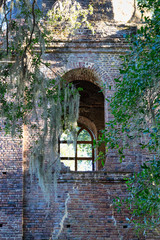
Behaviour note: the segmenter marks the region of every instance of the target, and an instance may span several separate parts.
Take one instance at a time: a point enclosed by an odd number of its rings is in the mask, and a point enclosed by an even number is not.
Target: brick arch
[[[80,116],[78,120],[78,124],[81,124],[87,127],[88,129],[89,127],[89,129],[93,134],[96,139],[97,137],[97,129],[95,124],[94,123],[94,122],[87,118],[83,116]]]
[[[102,93],[104,100],[103,98],[104,114],[105,117],[104,121],[106,120],[106,116],[108,116],[108,109],[106,109],[105,98],[109,96],[108,95],[111,93],[108,94],[107,90],[104,87],[104,81],[103,83],[102,78],[98,77],[98,75],[95,71],[94,69],[83,68],[82,66],[82,68],[78,68],[72,69],[68,71],[64,74],[62,75],[61,73],[62,78],[68,82],[72,82],[73,83],[77,81],[81,82],[89,82],[94,85],[98,87],[99,89],[99,93],[101,89],[101,95]],[[105,74],[103,75],[104,79],[108,76]],[[92,90],[92,87],[91,87],[87,90]],[[84,87],[80,86],[78,87],[82,87],[82,88]],[[109,83],[107,84],[110,84],[110,80]],[[107,110],[107,114],[106,112]]]
[[[106,86],[111,85],[113,86],[114,85],[113,80],[107,71],[98,67],[96,68],[92,62],[92,64],[91,66],[88,62],[88,68],[85,67],[86,64],[81,64],[81,62],[77,62],[72,65],[72,68],[66,69],[65,70],[65,74],[64,71],[62,72],[61,73],[62,78],[68,81],[68,82],[76,80],[81,80],[88,81],[93,83],[99,87],[103,90],[104,83]]]
[[[72,69],[67,72],[63,75],[63,78],[69,82],[77,80],[81,81],[79,80],[87,81],[91,82],[101,88],[102,88],[102,82],[97,75],[93,69],[81,68],[75,68],[77,69]]]

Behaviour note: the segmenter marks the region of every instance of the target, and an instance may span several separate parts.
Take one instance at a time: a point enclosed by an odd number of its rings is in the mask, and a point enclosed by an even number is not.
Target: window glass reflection
[[[71,157],[75,157],[75,153],[74,149],[73,144],[61,143],[60,146],[60,157],[64,157],[68,158]]]
[[[89,132],[84,129],[79,133],[78,137],[78,141],[91,141],[92,140],[90,135]]]
[[[77,171],[92,171],[92,160],[78,160],[77,163]]]
[[[92,145],[90,144],[77,144],[77,157],[92,157]]]

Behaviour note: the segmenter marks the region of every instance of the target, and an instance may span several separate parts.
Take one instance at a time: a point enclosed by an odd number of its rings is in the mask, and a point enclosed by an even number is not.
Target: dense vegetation
[[[127,39],[130,43],[130,51],[124,56],[122,56],[122,66],[120,70],[120,78],[116,79],[116,91],[110,102],[110,106],[114,119],[106,124],[106,128],[103,133],[99,143],[100,144],[105,142],[107,149],[117,149],[120,155],[121,162],[125,156],[125,150],[134,147],[141,149],[149,154],[151,160],[144,164],[140,173],[134,175],[132,179],[127,179],[128,193],[128,197],[125,199],[117,199],[117,207],[123,204],[127,204],[132,216],[129,220],[134,226],[137,231],[143,231],[144,235],[149,229],[154,229],[160,234],[158,229],[160,225],[160,78],[160,4],[159,0],[140,0],[137,2],[142,14],[142,26],[137,30],[137,34],[129,37]],[[150,12],[149,16],[145,17],[146,12]]]

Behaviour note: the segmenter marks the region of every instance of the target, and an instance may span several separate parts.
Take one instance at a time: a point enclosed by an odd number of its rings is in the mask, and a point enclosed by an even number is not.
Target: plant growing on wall
[[[5,119],[5,131],[13,136],[17,134],[22,138],[23,130],[22,125],[28,126],[31,140],[30,161],[30,171],[38,176],[39,183],[47,199],[49,199],[52,179],[56,179],[60,170],[60,162],[57,150],[58,139],[64,129],[69,129],[75,136],[76,126],[76,122],[78,118],[79,100],[79,93],[71,84],[67,85],[59,76],[53,77],[49,77],[44,73],[49,72],[51,76],[55,75],[54,69],[48,63],[44,61],[45,49],[53,39],[54,33],[56,35],[56,28],[61,26],[61,31],[66,32],[72,30],[82,25],[78,21],[83,19],[83,24],[90,27],[86,17],[93,12],[91,7],[87,10],[83,10],[81,6],[75,1],[57,1],[52,10],[49,11],[47,15],[43,15],[43,10],[38,1],[35,0],[11,1],[2,0],[0,4],[0,78],[0,117]]]
[[[160,21],[159,0],[140,0],[137,2],[142,14],[142,23],[141,28],[137,30],[137,34],[129,37],[127,39],[130,43],[130,51],[124,56],[122,56],[122,67],[120,70],[121,78],[115,79],[116,85],[116,91],[110,102],[111,113],[113,114],[114,119],[106,124],[106,127],[102,134],[99,144],[105,141],[106,149],[117,149],[120,155],[121,162],[125,156],[125,150],[134,147],[147,151],[152,160],[143,165],[140,173],[135,174],[133,178],[127,180],[128,192],[128,197],[123,200],[121,199],[117,200],[117,204],[120,205],[125,202],[133,215],[130,221],[134,226],[137,231],[142,230],[144,234],[150,229],[155,230],[160,234],[159,230],[160,222],[160,161],[159,157],[160,151],[160,69]],[[151,15],[147,17],[143,16],[146,11],[150,11]]]

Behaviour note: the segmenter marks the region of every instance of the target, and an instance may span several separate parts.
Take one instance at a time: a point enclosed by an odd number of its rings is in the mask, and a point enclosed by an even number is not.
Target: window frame
[[[73,160],[75,163],[75,170],[73,171],[80,172],[82,171],[78,171],[78,161],[81,160],[83,161],[88,160],[92,160],[92,170],[87,170],[90,171],[95,171],[95,162],[94,164],[95,158],[95,149],[93,147],[93,142],[94,138],[93,134],[90,130],[90,129],[85,126],[84,126],[80,124],[78,124],[78,128],[79,126],[80,128],[77,133],[77,139],[76,146],[75,157],[60,157],[60,160]],[[77,146],[79,144],[90,144],[92,148],[92,157],[78,157]],[[91,141],[79,140],[78,139],[79,134],[84,130],[86,130],[89,134],[91,138]],[[65,140],[60,140],[59,138],[59,143],[58,147],[59,148],[58,150],[60,155],[60,145],[63,144],[67,144],[67,141]]]

